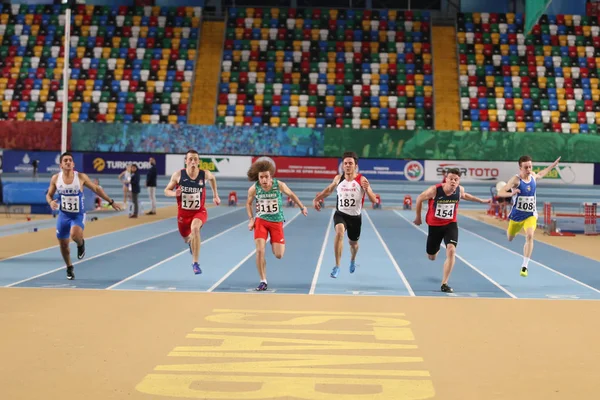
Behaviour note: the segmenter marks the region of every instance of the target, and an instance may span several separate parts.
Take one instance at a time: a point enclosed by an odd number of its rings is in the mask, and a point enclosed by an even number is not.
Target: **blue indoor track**
[[[278,261],[267,247],[267,273],[270,293],[387,296],[433,296],[555,299],[600,299],[600,262],[536,241],[527,279],[519,275],[524,237],[519,235],[513,242],[508,242],[503,230],[465,216],[458,217],[460,230],[456,264],[449,282],[456,292],[449,294],[440,292],[440,281],[445,254],[443,247],[436,261],[429,261],[425,255],[426,225],[414,226],[414,211],[387,208],[380,210],[365,209],[355,274],[349,274],[349,246],[345,238],[340,276],[335,280],[329,275],[334,264],[332,215],[334,210],[330,207],[318,212],[311,208],[307,217],[302,216],[297,208],[286,208],[286,248],[284,258]],[[0,287],[22,287],[154,291],[253,292],[259,281],[256,269],[253,233],[248,230],[245,208],[242,200],[237,207],[224,206],[209,208],[209,220],[203,228],[200,261],[203,274],[193,275],[190,252],[178,233],[175,218],[151,222],[86,239],[86,257],[74,263],[76,280],[66,281],[65,269],[57,246],[0,261]],[[303,201],[310,205],[309,198],[317,191],[307,188]],[[221,196],[224,201],[229,190],[225,184]],[[72,244],[72,256],[76,255],[76,247]],[[428,185],[422,184],[419,191]]]

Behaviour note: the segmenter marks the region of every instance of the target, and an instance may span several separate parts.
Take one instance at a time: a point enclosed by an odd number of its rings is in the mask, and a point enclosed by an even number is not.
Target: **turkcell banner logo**
[[[248,170],[251,164],[252,157],[248,156],[223,156],[199,155],[200,161],[199,168],[212,172],[215,176],[226,177],[245,177]],[[166,174],[170,176],[175,172],[185,167],[185,154],[168,154],[166,157]]]
[[[358,171],[368,179],[387,180],[398,180],[419,181],[423,180],[425,170],[423,161],[415,160],[378,159],[359,159],[358,166]],[[341,159],[338,171],[341,175],[343,172],[343,165]]]
[[[24,151],[8,150],[3,152],[3,164],[2,168],[4,172],[9,173],[33,174],[35,164],[37,164],[37,173],[42,174],[54,174],[60,172],[60,152],[46,152]],[[73,158],[76,170],[83,168],[83,163],[81,154],[74,153]]]
[[[600,185],[600,163],[596,163],[595,165],[594,176],[594,185]]]
[[[84,172],[92,174],[118,174],[125,170],[129,164],[136,164],[141,174],[146,172],[151,168],[150,158],[154,158],[156,162],[157,175],[165,175],[165,158],[164,154],[148,154],[126,153],[86,153],[84,156]]]

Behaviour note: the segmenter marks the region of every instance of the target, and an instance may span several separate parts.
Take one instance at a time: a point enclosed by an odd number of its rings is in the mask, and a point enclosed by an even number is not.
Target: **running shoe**
[[[85,255],[85,240],[83,240],[81,246],[77,246],[77,255],[78,259],[82,259]]]
[[[351,274],[355,272],[356,266],[355,261],[351,261],[350,264],[349,271]]]
[[[202,270],[200,268],[199,263],[195,262],[194,262],[192,266],[195,274],[201,274],[202,272]]]
[[[72,266],[67,266],[67,270],[66,271],[67,275],[67,279],[69,280],[73,280],[75,277],[73,270],[74,272],[74,267]]]
[[[265,282],[261,282],[255,290],[258,291],[266,291],[267,289],[267,283]]]
[[[523,277],[527,277],[528,275],[528,271],[527,267],[522,267],[520,274]]]
[[[449,286],[446,284],[442,284],[441,287],[441,291],[447,293],[453,293],[453,289]]]
[[[340,270],[338,266],[335,266],[332,270],[331,274],[329,275],[333,278],[337,278],[339,274],[339,270]]]

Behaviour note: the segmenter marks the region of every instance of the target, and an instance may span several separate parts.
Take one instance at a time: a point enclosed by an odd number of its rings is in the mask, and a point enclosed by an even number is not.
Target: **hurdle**
[[[584,203],[584,235],[591,236],[596,236],[600,233],[597,232],[597,203]]]

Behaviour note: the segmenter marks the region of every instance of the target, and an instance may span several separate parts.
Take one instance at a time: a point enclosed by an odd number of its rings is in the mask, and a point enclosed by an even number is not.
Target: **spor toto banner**
[[[425,163],[425,181],[436,182],[441,182],[444,171],[453,168],[458,168],[461,172],[461,182],[488,182],[492,183],[500,181],[506,181],[512,176],[519,173],[518,162],[513,162],[459,161],[454,162],[448,161],[433,161],[427,160]],[[543,181],[555,184],[576,184],[589,185],[593,184],[594,178],[594,164],[567,163],[561,163],[547,174]],[[542,163],[533,161],[533,168],[534,172],[538,172],[552,164],[550,163]]]
[[[600,163],[596,163],[595,165],[594,178],[594,184],[596,185],[600,185]]]
[[[217,177],[245,177],[250,166],[252,158],[249,156],[227,156],[199,155],[200,163],[199,168],[210,171]],[[168,154],[166,157],[166,175],[170,176],[175,172],[185,167],[185,154]]]
[[[128,164],[137,164],[139,173],[145,173],[150,169],[151,165],[149,160],[150,156],[156,160],[157,175],[165,175],[165,158],[164,154],[150,154],[128,153],[85,153],[83,158],[84,172],[91,174],[118,174],[125,170]]]
[[[332,179],[338,174],[338,169],[339,159],[333,158],[327,158],[279,157],[268,157],[253,157],[252,162],[259,160],[267,160],[274,164],[276,171],[275,176],[279,178]]]
[[[358,166],[358,171],[368,179],[375,180],[395,180],[422,181],[424,177],[424,162],[419,160],[412,160],[382,159],[359,159]],[[339,159],[338,173],[343,174],[343,160]]]

